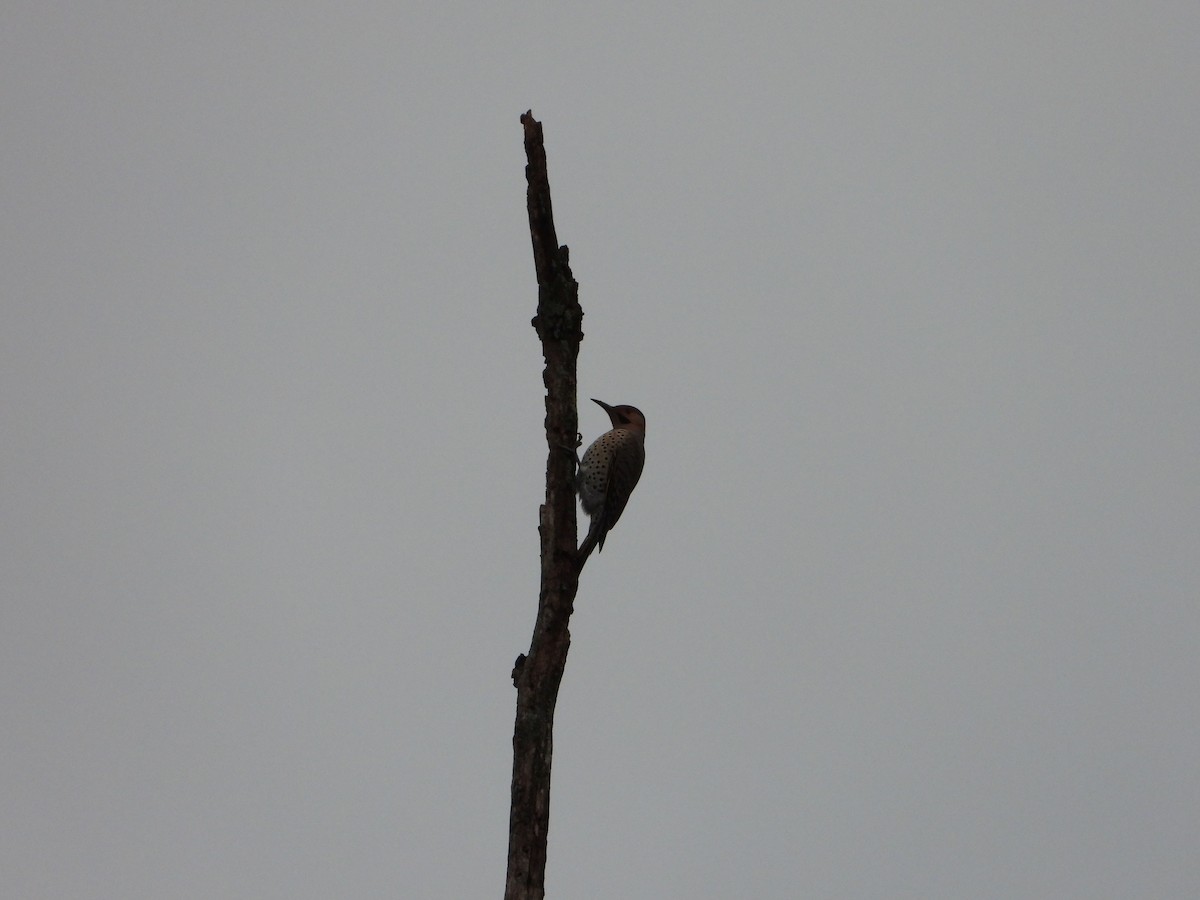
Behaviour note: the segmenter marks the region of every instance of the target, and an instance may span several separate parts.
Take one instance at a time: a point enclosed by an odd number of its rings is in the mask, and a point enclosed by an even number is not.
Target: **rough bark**
[[[576,553],[577,523],[573,482],[578,434],[576,363],[582,336],[578,286],[570,271],[567,246],[559,246],[554,226],[541,124],[528,112],[521,116],[527,160],[527,204],[538,289],[538,311],[532,322],[541,342],[545,363],[547,464],[545,501],[540,510],[541,580],[538,610],[529,652],[518,657],[512,675],[517,690],[508,861],[505,900],[543,900],[548,833],[553,718],[570,642],[568,625],[578,584],[581,562]]]

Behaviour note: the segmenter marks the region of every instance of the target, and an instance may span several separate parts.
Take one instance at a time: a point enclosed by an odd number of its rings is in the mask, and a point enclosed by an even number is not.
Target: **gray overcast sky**
[[[613,4],[38,3],[9,2],[2,17],[0,460],[0,895],[16,898],[469,898],[503,893],[514,694],[508,671],[532,632],[545,449],[519,114],[529,107],[545,124],[559,237],[570,246],[585,310],[581,395],[640,406],[649,420],[647,470],[622,520],[584,573],[558,715],[548,885],[554,898],[1189,898],[1200,896],[1200,301],[1200,3],[1184,2]],[[580,420],[587,441],[608,426],[602,410],[585,403]]]

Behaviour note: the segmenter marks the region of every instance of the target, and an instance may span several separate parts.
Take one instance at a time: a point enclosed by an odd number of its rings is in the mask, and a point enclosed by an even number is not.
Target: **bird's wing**
[[[610,469],[605,492],[604,517],[604,526],[606,530],[612,528],[618,520],[634,487],[638,481],[644,465],[644,453],[636,438],[631,435],[617,446]]]

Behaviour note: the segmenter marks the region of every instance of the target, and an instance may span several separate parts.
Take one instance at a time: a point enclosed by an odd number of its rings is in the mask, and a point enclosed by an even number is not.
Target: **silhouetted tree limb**
[[[567,247],[558,245],[553,219],[542,128],[529,111],[521,117],[527,160],[527,203],[538,288],[538,309],[532,322],[540,339],[545,362],[547,463],[546,498],[540,509],[541,583],[537,616],[529,652],[518,657],[512,675],[517,690],[508,859],[505,900],[540,900],[544,897],[554,710],[570,644],[569,624],[582,561],[576,555],[577,524],[574,482],[578,427],[576,370],[583,314],[569,264]]]

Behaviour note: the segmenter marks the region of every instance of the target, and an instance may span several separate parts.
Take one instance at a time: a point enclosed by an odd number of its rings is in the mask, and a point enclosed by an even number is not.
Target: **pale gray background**
[[[0,894],[6,898],[464,898],[501,896],[507,827],[514,656],[527,647],[536,604],[537,522],[545,453],[519,114],[530,106],[546,126],[554,202],[586,306],[580,392],[647,412],[649,464],[625,517],[584,574],[558,716],[548,885],[553,898],[1188,898],[1200,896],[1200,551],[1200,301],[1200,3],[642,4],[38,3],[8,3],[2,17],[2,540]],[[586,400],[580,425],[589,441],[608,423]]]

